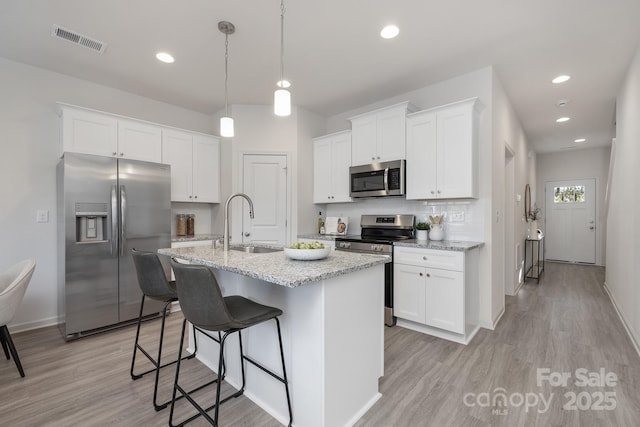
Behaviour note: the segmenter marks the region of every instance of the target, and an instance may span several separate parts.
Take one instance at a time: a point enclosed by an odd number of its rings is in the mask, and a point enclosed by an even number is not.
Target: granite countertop
[[[485,244],[482,242],[459,241],[451,240],[444,240],[440,241],[428,240],[425,241],[412,239],[410,240],[406,240],[394,242],[394,246],[410,247],[430,249],[453,251],[460,251],[464,252],[481,247]]]
[[[300,239],[321,240],[326,240],[335,241],[336,237],[340,237],[340,235],[326,234],[305,234],[303,235],[298,235],[297,238]]]
[[[222,239],[223,235],[214,234],[197,234],[193,236],[181,236],[171,235],[171,242],[183,242],[191,241],[214,240]]]
[[[281,251],[266,253],[252,253],[230,250],[225,254],[222,248],[198,247],[189,247],[185,248],[173,248],[159,249],[158,254],[173,256],[195,263],[247,276],[286,287],[294,287],[343,275],[392,261],[390,257],[346,252],[331,252],[328,257],[321,260],[311,261],[303,261],[291,260]]]

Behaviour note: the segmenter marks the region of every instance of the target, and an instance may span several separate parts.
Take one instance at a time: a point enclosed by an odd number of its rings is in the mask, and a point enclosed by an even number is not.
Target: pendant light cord
[[[225,36],[225,116],[228,117],[228,44],[229,46],[228,39],[228,33],[226,33]]]
[[[284,88],[284,15],[285,13],[284,0],[281,0],[281,7],[280,5],[281,13],[281,73],[280,77],[279,87]]]

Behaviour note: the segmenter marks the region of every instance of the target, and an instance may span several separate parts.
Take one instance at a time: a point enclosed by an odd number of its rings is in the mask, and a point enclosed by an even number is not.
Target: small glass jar
[[[176,235],[179,236],[185,236],[186,232],[187,224],[187,219],[185,214],[177,214],[176,217]]]
[[[195,232],[195,214],[187,214],[186,217],[186,235],[190,237],[194,236]]]

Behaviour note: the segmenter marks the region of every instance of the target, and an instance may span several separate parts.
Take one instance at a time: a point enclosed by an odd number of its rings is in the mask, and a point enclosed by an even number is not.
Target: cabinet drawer
[[[425,249],[405,247],[394,247],[394,263],[412,265],[424,267],[450,270],[457,271],[463,271],[464,267],[464,252]]]

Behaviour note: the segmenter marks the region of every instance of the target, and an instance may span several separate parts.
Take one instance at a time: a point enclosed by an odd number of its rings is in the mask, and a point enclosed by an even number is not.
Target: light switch
[[[516,202],[520,202],[521,200],[521,194],[517,194],[516,197]]]
[[[450,217],[449,221],[452,222],[464,222],[465,214],[464,216],[464,211],[453,211],[451,212],[450,213]]]
[[[37,212],[37,216],[36,221],[39,223],[45,223],[49,221],[49,211],[47,210],[38,210]]]

